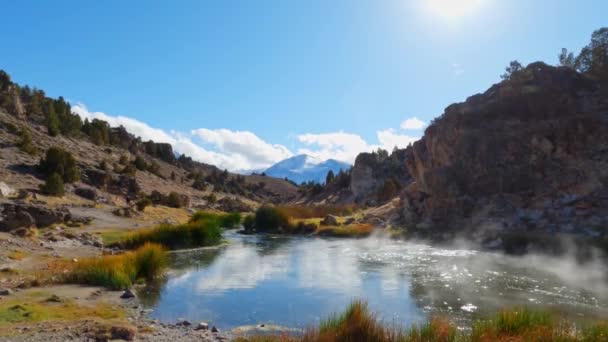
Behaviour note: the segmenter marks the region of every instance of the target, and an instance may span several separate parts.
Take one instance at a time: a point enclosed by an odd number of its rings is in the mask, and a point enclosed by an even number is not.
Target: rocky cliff
[[[608,224],[608,93],[605,80],[593,80],[568,68],[555,68],[542,63],[534,63],[507,80],[493,86],[484,93],[470,97],[463,103],[452,105],[426,129],[424,136],[406,151],[406,163],[413,180],[402,194],[402,218],[405,225],[418,232],[431,231],[447,235],[463,233],[491,244],[501,244],[497,237],[502,233],[522,231],[529,232],[581,234],[598,238],[605,237]]]

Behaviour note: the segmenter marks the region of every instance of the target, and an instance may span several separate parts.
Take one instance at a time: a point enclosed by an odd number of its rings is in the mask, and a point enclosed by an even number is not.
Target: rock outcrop
[[[351,170],[350,189],[356,202],[366,202],[375,203],[383,200],[380,193],[387,182],[394,183],[396,188],[393,195],[397,195],[398,190],[410,182],[411,178],[405,163],[406,153],[405,149],[396,149],[390,155],[376,152],[370,153],[362,153],[357,156],[355,163]]]
[[[0,220],[0,231],[10,231],[19,228],[28,228],[33,226],[44,227],[57,223],[62,223],[71,219],[71,216],[68,210],[64,208],[50,208],[42,205],[21,203],[4,203],[1,205]]]
[[[407,226],[420,231],[429,230],[443,234],[466,232],[481,239],[490,239],[493,233],[504,231],[533,231],[579,233],[589,236],[605,236],[608,223],[608,91],[600,86],[600,81],[590,79],[570,69],[552,67],[542,63],[533,63],[509,80],[493,86],[486,92],[468,98],[466,102],[449,106],[443,115],[427,128],[423,138],[407,149],[406,165],[414,180],[402,194],[403,219]]]

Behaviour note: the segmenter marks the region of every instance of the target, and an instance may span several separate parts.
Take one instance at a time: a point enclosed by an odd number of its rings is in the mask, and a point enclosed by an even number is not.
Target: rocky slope
[[[187,156],[176,157],[171,145],[149,141],[145,142],[127,131],[122,127],[111,127],[102,121],[83,124],[75,114],[70,114],[70,105],[61,98],[55,99],[46,97],[43,91],[20,86],[12,82],[7,74],[0,70],[0,179],[3,183],[0,198],[8,196],[8,192],[13,192],[12,197],[20,192],[35,194],[45,178],[35,167],[48,148],[58,147],[70,152],[76,159],[81,176],[80,181],[65,186],[68,193],[118,206],[130,205],[143,196],[150,196],[157,199],[172,192],[179,194],[188,207],[246,211],[262,203],[287,201],[297,196],[297,187],[282,179],[252,175],[245,176],[228,173],[214,166],[194,161]],[[59,134],[51,135],[48,126],[50,114],[49,109],[54,103],[55,113],[61,114],[59,121],[77,121],[72,126],[62,123]],[[31,138],[31,142],[27,149],[20,146],[25,130]],[[144,166],[136,167],[137,159]],[[127,165],[132,169],[125,172]]]
[[[402,219],[404,224],[414,231],[439,233],[448,236],[464,234],[491,245],[502,245],[504,234],[519,232],[549,234],[566,233],[606,240],[608,221],[608,93],[605,80],[593,80],[568,68],[555,68],[542,63],[533,63],[510,79],[493,86],[484,93],[470,97],[465,102],[449,106],[443,115],[428,127],[423,138],[407,149],[406,165],[413,179],[402,195]]]

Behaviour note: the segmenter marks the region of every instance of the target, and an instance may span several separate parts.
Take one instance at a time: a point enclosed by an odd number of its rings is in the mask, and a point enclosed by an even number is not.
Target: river
[[[468,249],[435,247],[425,244],[374,237],[363,239],[331,239],[307,237],[247,236],[229,230],[225,235],[230,244],[219,248],[175,253],[172,262],[172,271],[164,282],[144,291],[143,301],[152,311],[152,317],[169,323],[184,318],[194,322],[207,321],[223,329],[262,324],[301,328],[315,324],[329,314],[342,311],[354,299],[364,299],[380,319],[395,325],[405,326],[426,320],[430,316],[444,316],[466,329],[471,319],[493,313],[501,308],[523,306],[546,308],[574,318],[608,318],[608,285],[605,266],[600,262],[579,265],[567,258],[558,259],[540,256],[514,257]]]

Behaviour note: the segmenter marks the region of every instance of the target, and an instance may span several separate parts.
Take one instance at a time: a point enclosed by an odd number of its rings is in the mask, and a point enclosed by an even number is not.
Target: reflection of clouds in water
[[[252,248],[245,248],[242,246],[235,246],[227,249],[206,271],[199,275],[196,285],[196,290],[200,292],[217,291],[236,289],[253,288],[261,281],[284,274],[289,270],[287,255],[275,254],[261,256]]]
[[[295,246],[297,256],[295,261],[297,264],[294,269],[299,286],[307,288],[317,288],[329,290],[337,290],[344,294],[354,294],[361,284],[361,276],[356,257],[353,257],[353,251],[339,244],[332,240],[326,240],[319,239],[313,240],[312,247],[309,242],[308,244]]]
[[[171,288],[179,286],[183,284],[185,284],[192,278],[194,274],[193,271],[187,271],[183,273],[182,273],[175,277],[173,277],[168,281],[166,286],[167,288]]]
[[[506,306],[529,305],[550,305],[561,306],[572,312],[583,313],[593,307],[599,307],[598,312],[605,312],[608,303],[597,300],[578,288],[605,289],[606,283],[601,281],[605,267],[593,266],[583,267],[563,259],[533,256],[518,258],[464,249],[448,249],[417,243],[390,240],[376,237],[358,240],[346,240],[311,238],[275,239],[264,237],[236,237],[235,244],[229,246],[216,255],[212,261],[197,269],[189,268],[183,273],[170,280],[167,288],[170,293],[185,289],[190,295],[183,305],[193,312],[201,311],[191,298],[213,297],[219,307],[247,300],[266,309],[268,305],[280,307],[272,296],[292,296],[285,301],[297,303],[299,310],[308,303],[310,312],[332,306],[326,302],[340,303],[355,298],[365,298],[389,319],[417,311],[413,309],[403,309],[409,305],[423,309],[427,312],[446,314],[464,324],[474,312],[484,314]],[[240,290],[255,288],[253,292]]]

